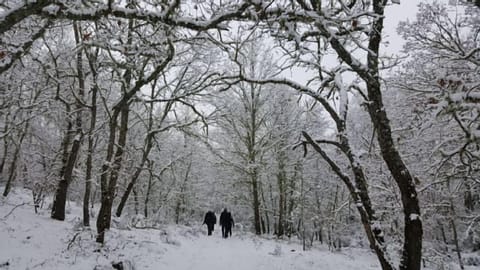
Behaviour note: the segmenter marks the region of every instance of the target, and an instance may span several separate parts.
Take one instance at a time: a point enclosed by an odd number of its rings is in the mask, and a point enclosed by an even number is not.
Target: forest
[[[67,223],[72,216],[81,221],[78,226],[94,235],[89,241],[100,246],[113,240],[108,231],[125,225],[142,231],[166,225],[191,226],[202,222],[208,209],[219,213],[226,207],[232,212],[237,229],[261,237],[299,240],[304,250],[326,245],[332,252],[355,246],[370,250],[381,270],[468,269],[480,266],[480,1],[414,1],[418,9],[395,27],[404,48],[394,52],[389,48],[386,21],[406,1],[392,0],[13,0],[0,0],[0,192],[0,207],[9,208],[0,215],[0,227],[9,225],[9,217],[19,205],[8,204],[13,193],[21,191],[29,196],[25,206],[39,217],[46,212],[49,219]],[[71,205],[77,205],[83,210],[73,215]]]

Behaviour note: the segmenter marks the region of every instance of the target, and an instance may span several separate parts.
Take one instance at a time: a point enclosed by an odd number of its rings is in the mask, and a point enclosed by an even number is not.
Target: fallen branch
[[[25,202],[24,203],[17,205],[12,209],[10,209],[12,210],[1,219],[4,220],[10,215],[13,213],[15,209],[21,206],[28,204],[29,203]]]
[[[69,242],[69,244],[67,246],[67,250],[69,250],[71,246],[72,246],[76,239],[78,235],[80,235],[81,232],[77,232]]]

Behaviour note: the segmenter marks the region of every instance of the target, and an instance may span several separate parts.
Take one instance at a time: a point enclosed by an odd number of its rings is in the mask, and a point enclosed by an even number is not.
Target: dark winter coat
[[[212,225],[216,224],[217,221],[216,216],[212,211],[208,211],[205,216],[204,221],[204,223],[202,224]]]
[[[231,213],[225,210],[221,213],[220,218],[220,225],[223,226],[228,227],[232,227],[234,225],[234,221],[232,217]]]

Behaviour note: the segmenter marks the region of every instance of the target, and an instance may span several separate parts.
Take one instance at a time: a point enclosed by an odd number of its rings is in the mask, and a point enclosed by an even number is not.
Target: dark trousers
[[[222,237],[224,238],[228,238],[229,234],[231,237],[232,233],[232,226],[230,225],[231,226],[225,225],[227,226],[222,226]]]
[[[212,235],[212,233],[214,230],[214,224],[207,224],[208,234],[208,235]]]

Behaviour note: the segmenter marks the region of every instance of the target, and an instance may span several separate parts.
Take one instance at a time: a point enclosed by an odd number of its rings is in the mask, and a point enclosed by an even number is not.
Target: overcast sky
[[[397,53],[401,50],[404,43],[403,39],[397,34],[396,29],[400,21],[405,21],[408,19],[412,20],[414,19],[418,9],[417,6],[422,0],[401,0],[401,4],[390,5],[385,9],[384,34],[385,32],[384,41],[389,42],[388,47],[384,48],[385,51],[391,53]]]

